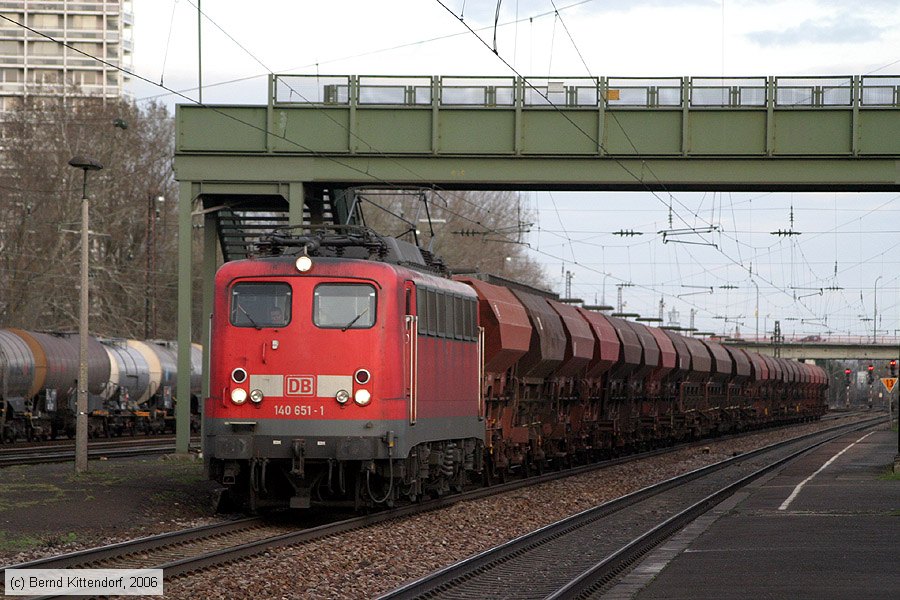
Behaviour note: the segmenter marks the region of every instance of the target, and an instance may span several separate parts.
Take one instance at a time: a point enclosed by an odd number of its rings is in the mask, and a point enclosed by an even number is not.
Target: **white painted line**
[[[839,457],[855,445],[874,433],[874,430],[846,447],[831,458],[815,472],[798,484],[790,495],[781,505],[777,510],[786,510],[799,493],[803,487],[817,475],[830,465]]]

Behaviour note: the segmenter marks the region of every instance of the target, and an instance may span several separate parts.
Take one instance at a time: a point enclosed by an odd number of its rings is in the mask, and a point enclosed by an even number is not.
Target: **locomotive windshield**
[[[231,314],[231,324],[237,327],[254,327],[258,329],[265,327],[281,327],[287,325],[291,318],[291,286],[284,283],[238,283],[232,289]]]
[[[371,327],[375,324],[376,296],[375,288],[367,284],[321,284],[315,287],[314,295],[313,318],[314,324],[321,328],[358,329]]]

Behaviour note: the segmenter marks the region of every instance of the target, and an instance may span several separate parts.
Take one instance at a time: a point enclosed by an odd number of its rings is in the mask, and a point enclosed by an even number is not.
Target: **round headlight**
[[[354,400],[357,404],[361,406],[365,406],[369,404],[371,400],[371,394],[367,390],[361,389],[357,390],[354,396]]]
[[[242,368],[237,368],[232,371],[231,376],[233,381],[239,384],[244,382],[247,378],[247,372]]]
[[[361,385],[364,385],[369,382],[371,376],[369,371],[365,369],[360,369],[356,371],[354,378],[356,382]]]
[[[310,270],[312,266],[312,261],[310,257],[305,255],[302,255],[295,260],[295,266],[299,272],[306,272]]]
[[[335,398],[338,403],[342,405],[346,403],[350,398],[350,394],[347,390],[341,389],[336,393]]]
[[[242,388],[234,388],[231,393],[231,398],[232,402],[238,405],[242,404],[246,401],[248,396],[247,391]]]
[[[251,402],[257,404],[263,401],[264,396],[261,390],[257,389],[252,389],[249,395]]]

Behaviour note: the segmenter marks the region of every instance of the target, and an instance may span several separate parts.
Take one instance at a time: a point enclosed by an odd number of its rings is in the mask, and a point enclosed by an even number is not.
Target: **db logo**
[[[313,395],[314,391],[314,380],[313,376],[286,376],[286,386],[287,388],[286,395]]]

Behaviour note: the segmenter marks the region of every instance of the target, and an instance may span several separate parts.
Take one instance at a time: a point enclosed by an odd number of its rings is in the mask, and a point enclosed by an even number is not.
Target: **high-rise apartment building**
[[[0,0],[0,16],[8,18],[0,18],[0,112],[10,109],[17,98],[27,95],[85,95],[112,98],[122,97],[129,76],[115,67],[131,70],[132,44],[132,0]],[[89,56],[50,40],[15,23],[23,24],[56,40],[63,41]],[[102,58],[108,64],[104,64],[90,57]]]

